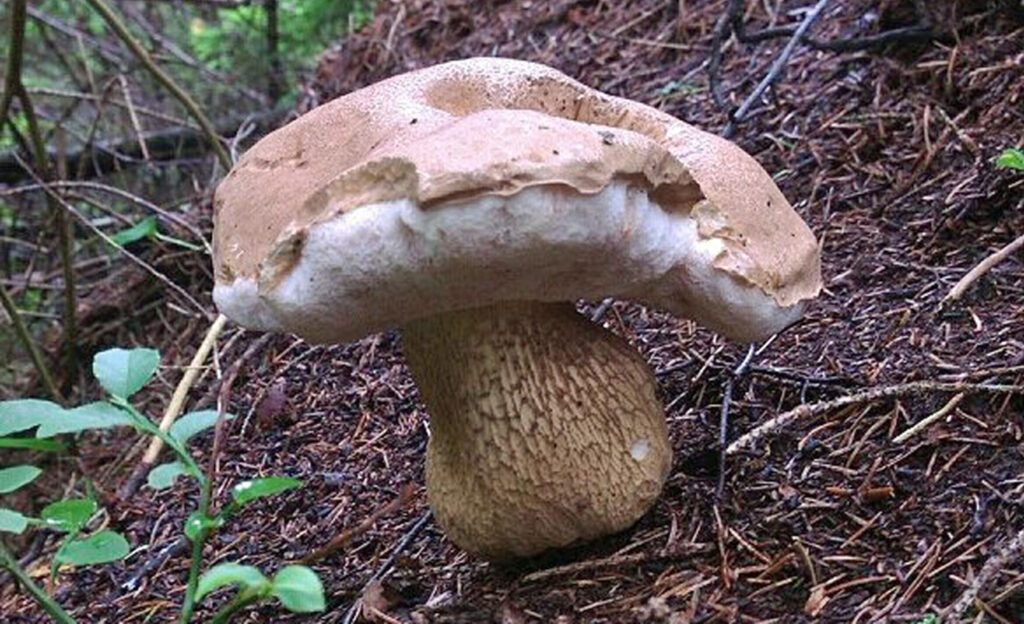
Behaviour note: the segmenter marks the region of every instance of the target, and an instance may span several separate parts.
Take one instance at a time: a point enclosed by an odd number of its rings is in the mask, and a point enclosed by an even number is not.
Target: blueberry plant
[[[1016,148],[1007,148],[996,158],[996,164],[998,167],[1012,169],[1020,171],[1024,171],[1024,150]]]
[[[174,452],[174,460],[151,469],[146,483],[154,489],[170,488],[180,475],[193,480],[200,490],[199,506],[188,515],[182,530],[192,544],[192,558],[180,618],[183,624],[191,622],[196,604],[213,591],[230,586],[238,588],[236,594],[213,616],[212,623],[224,623],[243,608],[258,602],[277,599],[285,609],[295,612],[314,612],[326,609],[322,583],[310,567],[286,565],[269,578],[255,567],[232,562],[220,562],[203,573],[202,550],[208,537],[249,502],[301,486],[301,482],[293,477],[271,476],[239,482],[231,490],[232,500],[216,513],[211,512],[212,480],[188,450],[188,443],[195,435],[214,426],[219,416],[216,410],[197,411],[183,415],[165,432],[128,400],[151,379],[161,359],[157,350],[143,348],[127,349],[114,348],[96,354],[91,371],[107,394],[106,399],[69,409],[40,399],[24,399],[0,402],[0,448],[17,448],[54,452],[65,451],[64,445],[54,437],[78,434],[83,431],[128,426],[143,434],[158,436]],[[62,565],[81,566],[107,563],[125,558],[131,550],[128,540],[114,529],[88,530],[100,510],[94,495],[64,499],[45,506],[36,519],[0,504],[0,533],[20,534],[30,529],[52,530],[62,535],[51,563],[51,578],[56,578]],[[28,575],[0,539],[0,568],[6,568],[41,607],[61,624],[72,624],[76,621]],[[35,481],[43,470],[28,463],[0,468],[0,497]]]

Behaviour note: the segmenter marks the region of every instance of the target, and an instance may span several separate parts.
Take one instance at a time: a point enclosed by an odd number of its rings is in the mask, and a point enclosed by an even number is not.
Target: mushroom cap
[[[214,298],[222,313],[251,328],[290,331],[316,342],[342,342],[440,313],[516,300],[560,301],[613,296],[632,299],[699,322],[736,340],[759,340],[793,322],[821,287],[819,250],[814,236],[761,166],[737,146],[647,106],[593,90],[547,66],[508,59],[475,57],[399,75],[328,102],[262,139],[244,155],[215,191]]]

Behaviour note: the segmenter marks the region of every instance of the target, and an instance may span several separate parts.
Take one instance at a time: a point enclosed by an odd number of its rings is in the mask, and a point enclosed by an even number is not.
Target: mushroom
[[[427,492],[437,520],[454,543],[491,561],[525,556],[618,532],[632,525],[655,502],[670,469],[671,453],[664,413],[647,364],[625,340],[583,318],[573,309],[575,300],[616,296],[695,320],[737,341],[760,340],[794,322],[821,286],[817,240],[760,165],[738,147],[647,106],[595,91],[546,66],[507,59],[477,57],[402,74],[331,101],[265,137],[243,156],[215,192],[214,301],[225,315],[250,328],[292,332],[312,342],[339,343],[398,327],[409,366],[430,415],[431,432],[426,461]]]

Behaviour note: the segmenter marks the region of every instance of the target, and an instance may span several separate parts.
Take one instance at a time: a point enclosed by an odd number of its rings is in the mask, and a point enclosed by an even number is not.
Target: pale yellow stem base
[[[641,517],[657,498],[670,468],[671,456],[663,407],[655,396],[653,376],[644,360],[627,342],[581,317],[570,304],[516,303],[449,313],[412,323],[403,329],[404,348],[411,370],[430,413],[432,435],[427,454],[427,490],[436,518],[454,543],[491,561],[528,556],[621,531]]]

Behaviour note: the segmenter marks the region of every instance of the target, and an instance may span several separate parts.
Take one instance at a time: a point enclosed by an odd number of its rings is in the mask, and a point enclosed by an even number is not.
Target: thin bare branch
[[[1016,385],[977,384],[964,382],[948,383],[929,381],[919,381],[889,386],[871,388],[858,393],[820,402],[805,404],[766,421],[733,442],[726,450],[726,455],[732,455],[752,446],[762,439],[782,429],[796,421],[827,413],[846,406],[872,402],[884,399],[925,392],[978,393],[982,392],[1020,394],[1024,394],[1024,386]]]
[[[46,390],[55,401],[62,402],[63,398],[56,386],[47,364],[22,319],[20,314],[6,289],[0,284],[0,303],[10,318],[16,335],[28,354]]]
[[[14,0],[11,25],[11,48],[9,52],[4,94],[0,106],[0,124],[8,121],[9,107],[15,96],[21,102],[23,114],[27,122],[36,167],[42,180],[53,179],[52,170],[31,98],[24,86],[21,77],[24,37],[26,22],[27,0]],[[47,203],[56,225],[63,276],[63,324],[65,339],[65,350],[68,360],[68,367],[73,373],[77,366],[76,348],[77,334],[77,303],[72,253],[73,234],[70,222],[58,203],[48,197]],[[32,169],[23,163],[26,172]]]
[[[1010,243],[988,256],[959,280],[944,298],[943,301],[954,301],[960,299],[970,286],[993,267],[1024,247],[1024,233]]]
[[[735,132],[735,125],[745,120],[751,108],[763,95],[774,82],[778,80],[801,39],[827,6],[829,0],[818,0],[817,4],[808,11],[792,36],[778,56],[773,62],[768,72],[731,117],[731,119],[724,132],[726,138]]]
[[[124,24],[110,6],[103,0],[87,0],[92,7],[100,14],[111,28],[131,50],[160,84],[169,90],[176,99],[185,107],[200,126],[205,134],[221,165],[226,171],[231,168],[232,162],[222,143],[220,138],[212,124],[189,94],[182,89],[161,67],[155,63],[150,55],[127,29]]]

